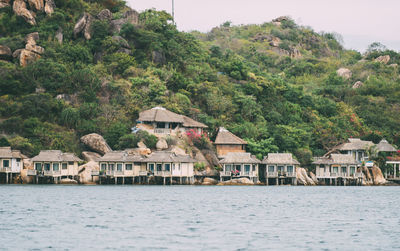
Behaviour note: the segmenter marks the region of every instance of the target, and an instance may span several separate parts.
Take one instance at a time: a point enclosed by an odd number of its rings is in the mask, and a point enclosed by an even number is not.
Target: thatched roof
[[[218,134],[214,143],[214,144],[219,145],[242,145],[247,144],[247,142],[230,132],[226,129],[224,127],[220,127],[219,130]]]
[[[11,147],[0,147],[0,158],[24,158],[24,157],[19,150],[12,150]]]
[[[397,152],[397,150],[393,145],[389,144],[387,140],[383,139],[376,145],[378,151],[381,152]]]
[[[327,157],[315,158],[314,162],[312,164],[318,165],[321,164],[331,165],[332,164],[344,164],[357,165],[358,163],[354,158],[352,155],[344,154],[331,154],[330,157]]]
[[[372,141],[364,141],[358,138],[349,138],[347,142],[337,147],[337,149],[342,151],[351,150],[365,150],[370,147],[375,145],[374,144]]]
[[[168,110],[162,107],[154,107],[154,108],[144,111],[140,112],[139,116],[138,121],[145,122],[167,122],[183,124],[184,127],[205,128],[208,128],[205,124],[198,122],[186,116],[175,113]]]
[[[264,164],[272,164],[293,165],[300,165],[300,163],[295,159],[293,157],[291,153],[269,153],[268,156],[264,157],[263,161],[261,162]]]
[[[143,159],[143,162],[150,162],[169,163],[193,163],[197,161],[188,155],[178,155],[172,152],[166,151],[157,151],[155,152]]]
[[[82,161],[82,160],[72,153],[63,153],[59,150],[43,150],[38,153],[40,154],[31,159],[33,160],[31,161],[38,162],[43,162],[47,161],[52,162],[64,162],[62,161],[69,162],[73,162],[77,161],[78,162]]]
[[[130,154],[126,151],[114,151],[106,153],[103,157],[102,157],[98,159],[98,162],[142,162],[143,158],[142,157],[138,155]]]
[[[219,163],[222,164],[231,164],[238,163],[251,164],[255,164],[262,163],[256,157],[251,155],[250,153],[236,152],[229,152],[224,157]]]

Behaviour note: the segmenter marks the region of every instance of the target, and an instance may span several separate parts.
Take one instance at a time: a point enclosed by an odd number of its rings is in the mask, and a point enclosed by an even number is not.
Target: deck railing
[[[0,168],[0,172],[11,172],[11,167],[2,167],[4,168]]]
[[[148,174],[148,172],[146,171],[140,171],[139,174],[139,176],[147,176]]]
[[[171,133],[171,129],[167,128],[155,128],[154,131],[155,134],[169,134]]]
[[[37,175],[37,171],[32,169],[28,169],[27,171],[27,175],[29,176],[33,176]]]

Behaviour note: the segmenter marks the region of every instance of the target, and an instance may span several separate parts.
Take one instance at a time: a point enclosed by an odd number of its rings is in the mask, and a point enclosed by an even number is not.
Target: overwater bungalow
[[[372,141],[365,141],[358,138],[350,138],[349,137],[348,142],[340,145],[336,148],[340,153],[349,155],[353,157],[359,164],[364,161],[368,160],[368,157],[366,151],[369,147],[371,147],[375,145]]]
[[[328,185],[349,185],[351,184],[356,185],[360,185],[363,177],[362,172],[358,172],[359,161],[355,160],[353,156],[348,154],[330,154],[330,156],[326,157],[315,158],[315,161],[311,164],[315,165],[316,178],[321,182]]]
[[[178,155],[172,152],[166,151],[156,151],[151,154],[143,159],[147,166],[147,171],[150,176],[154,176],[156,180],[161,178],[164,186],[168,180],[170,185],[174,183],[183,184],[194,184],[194,163],[197,161],[188,155]]]
[[[386,140],[382,139],[376,146],[377,151],[386,158],[386,164],[392,166],[391,170],[386,169],[385,172],[385,178],[388,179],[388,178],[393,179],[398,179],[400,174],[400,157],[396,156],[398,152],[398,149],[397,149]]]
[[[142,182],[147,181],[147,175],[146,166],[143,162],[143,158],[139,155],[131,154],[127,151],[113,151],[107,153],[102,157],[98,159],[100,171],[93,171],[91,176],[99,176],[100,184],[104,179],[108,184],[112,179],[115,184],[122,183],[122,184],[129,183],[133,184]]]
[[[34,170],[28,170],[28,176],[36,176],[36,183],[39,183],[41,181],[50,181],[54,183],[58,183],[61,179],[68,178],[73,179],[79,181],[78,170],[78,162],[81,162],[82,160],[72,153],[63,153],[59,150],[42,150],[38,155],[32,158]]]
[[[220,173],[220,181],[224,181],[237,178],[244,178],[242,177],[248,178],[255,183],[259,182],[258,173],[258,166],[261,162],[254,156],[249,153],[243,152],[229,152],[218,162],[222,165],[223,169]]]
[[[265,181],[266,185],[272,184],[279,185],[289,184],[296,185],[297,183],[296,175],[296,171],[300,164],[296,159],[294,159],[292,153],[270,153],[266,156],[265,156],[260,167],[260,178]]]
[[[226,129],[224,127],[220,127],[216,138],[214,144],[216,148],[217,152],[217,155],[221,158],[231,152],[235,152],[242,153],[246,152],[246,148],[247,142],[230,132]]]
[[[4,176],[4,180],[6,184],[11,183],[13,183],[14,178],[21,173],[21,169],[23,169],[23,162],[22,160],[24,156],[22,155],[20,151],[16,150],[12,150],[11,147],[0,147],[0,174],[3,179],[3,175]]]
[[[147,131],[152,134],[163,136],[164,135],[176,135],[180,133],[184,133],[190,130],[192,130],[201,135],[208,126],[204,124],[194,120],[186,116],[175,113],[168,110],[162,107],[155,107],[145,111],[140,112],[136,128]]]

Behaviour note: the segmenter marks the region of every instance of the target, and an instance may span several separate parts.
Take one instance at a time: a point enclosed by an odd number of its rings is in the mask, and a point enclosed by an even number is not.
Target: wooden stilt
[[[166,179],[164,175],[163,180],[163,185],[166,185]]]

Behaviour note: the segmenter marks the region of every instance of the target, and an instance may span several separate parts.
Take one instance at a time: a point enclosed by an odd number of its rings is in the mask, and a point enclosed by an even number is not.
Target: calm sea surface
[[[3,185],[0,189],[0,250],[54,249],[59,250],[69,249],[154,250],[164,249],[173,250],[276,250],[280,249],[301,250],[387,250],[400,249],[400,187],[228,187],[170,186],[48,186],[27,185],[23,186]]]

